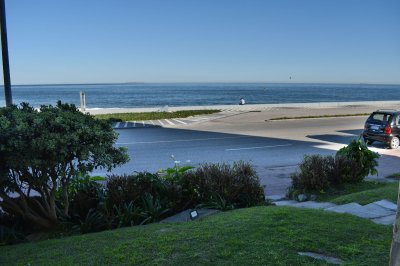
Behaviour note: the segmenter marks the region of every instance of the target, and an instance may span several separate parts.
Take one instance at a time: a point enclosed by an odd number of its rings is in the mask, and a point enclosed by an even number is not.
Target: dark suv
[[[389,145],[391,149],[396,149],[399,147],[400,127],[400,110],[377,110],[370,115],[365,124],[363,134],[363,138],[365,142],[370,144],[375,141],[383,142]]]

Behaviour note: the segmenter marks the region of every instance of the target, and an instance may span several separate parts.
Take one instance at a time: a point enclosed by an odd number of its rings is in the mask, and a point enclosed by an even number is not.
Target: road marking
[[[174,123],[167,119],[164,119],[165,121],[171,125],[176,125]]]
[[[155,125],[153,121],[154,120],[150,120],[150,121],[154,127],[154,125]]]
[[[255,149],[270,148],[281,147],[292,146],[292,144],[285,144],[281,145],[273,145],[267,146],[251,147],[241,148],[227,149],[224,151],[230,151],[247,150]]]
[[[116,129],[117,128],[120,126],[120,122],[117,122],[115,125]]]
[[[182,124],[188,124],[183,121],[176,119],[171,119]]]
[[[145,144],[150,144],[165,143],[182,142],[201,141],[218,140],[229,139],[248,138],[250,137],[242,136],[240,137],[229,137],[211,138],[206,138],[192,139],[188,139],[182,140],[184,139],[178,140],[170,140],[152,141],[135,142],[127,143],[115,143],[118,145],[126,145]]]
[[[164,126],[164,123],[160,120],[157,121],[159,122],[161,126]]]
[[[134,123],[133,126],[134,127],[136,127],[136,121],[132,122]]]
[[[143,120],[142,123],[143,127],[145,127],[145,124]]]
[[[193,121],[197,121],[195,122],[207,120],[210,118],[206,117],[199,117],[191,119]]]
[[[125,128],[128,126],[128,122],[125,122],[124,127]]]

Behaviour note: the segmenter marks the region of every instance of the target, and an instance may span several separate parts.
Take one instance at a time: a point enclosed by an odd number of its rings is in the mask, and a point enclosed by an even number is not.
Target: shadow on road
[[[263,183],[267,186],[266,190],[267,194],[276,193],[284,193],[290,182],[290,173],[294,172],[305,154],[312,154],[333,155],[336,151],[334,146],[326,147],[328,142],[335,144],[347,144],[352,140],[357,138],[360,130],[338,131],[338,135],[333,134],[319,135],[309,135],[310,141],[293,140],[277,137],[263,137],[246,135],[193,130],[177,128],[137,128],[129,130],[116,130],[120,134],[117,145],[127,147],[131,160],[128,164],[113,170],[114,174],[131,173],[135,171],[147,171],[154,172],[162,168],[167,168],[173,166],[172,155],[184,165],[186,160],[190,160],[189,164],[195,166],[204,162],[220,163],[225,162],[230,163],[240,160],[249,161],[254,165]],[[399,171],[393,167],[400,163],[400,158],[396,156],[384,155],[381,159],[383,167],[389,169],[380,172],[385,173]],[[353,134],[347,136],[342,133]]]
[[[338,144],[345,144],[345,145],[349,143],[354,139],[358,139],[358,136],[353,135],[351,136],[338,135],[330,134],[325,134],[321,135],[307,135],[308,138],[325,141],[332,142]]]
[[[336,132],[339,132],[349,134],[355,135],[356,136],[360,136],[362,134],[363,130],[361,129],[355,129],[353,130],[340,130]]]

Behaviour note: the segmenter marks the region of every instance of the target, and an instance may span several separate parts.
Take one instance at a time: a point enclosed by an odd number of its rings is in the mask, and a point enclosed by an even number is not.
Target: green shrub
[[[183,201],[190,202],[190,206],[195,206],[199,204],[203,204],[217,206],[222,206],[231,206],[235,208],[247,207],[261,204],[265,202],[265,197],[263,188],[260,184],[259,179],[253,167],[248,163],[240,161],[236,162],[232,165],[226,164],[204,164],[193,170],[186,173],[182,179]]]
[[[362,182],[367,175],[377,173],[376,167],[378,166],[378,154],[369,150],[367,146],[359,140],[354,140],[347,146],[341,149],[337,152],[335,157],[318,155],[306,155],[299,167],[301,172],[292,174],[292,183],[288,190],[288,196],[294,198],[301,193],[323,193],[333,186],[335,187],[345,183],[355,183]]]
[[[73,182],[71,182],[71,186],[69,198],[70,199],[69,216],[78,216],[82,219],[87,216],[87,215],[91,209],[98,209],[101,207],[99,205],[105,202],[105,189],[103,184],[98,181],[105,181],[105,178],[97,177],[92,177],[88,175],[81,176],[79,175],[73,179]]]
[[[78,232],[82,234],[97,232],[109,229],[111,229],[111,223],[108,219],[103,213],[99,211],[91,208],[84,219],[80,219],[75,225],[73,225],[72,229],[74,232]]]
[[[174,155],[170,155],[174,162],[174,166],[170,168],[164,169],[159,169],[158,173],[166,187],[166,192],[167,202],[166,208],[173,212],[177,212],[188,209],[191,205],[191,201],[186,201],[186,197],[184,196],[187,191],[182,187],[183,177],[191,170],[195,167],[188,165],[180,165],[180,161],[175,160]]]
[[[162,218],[166,217],[166,215],[169,211],[169,209],[167,209],[163,206],[162,205],[158,196],[155,196],[155,197],[151,194],[146,192],[142,197],[143,203],[143,212],[146,218],[142,221],[142,225],[143,224],[160,221]]]
[[[108,170],[127,161],[128,157],[124,148],[117,148],[113,145],[117,139],[117,134],[107,122],[98,120],[91,116],[80,112],[74,105],[63,104],[59,101],[57,106],[41,106],[40,110],[36,110],[24,102],[20,108],[13,106],[0,109],[0,198],[1,196],[0,207],[12,214],[18,214],[31,223],[46,230],[57,228],[64,217],[69,215],[69,191],[72,178],[78,173],[86,173],[91,171],[95,168],[104,168]],[[31,191],[36,191],[40,195],[39,199],[32,198]],[[61,203],[57,203],[57,190],[61,191]],[[19,201],[9,197],[10,193],[18,194]]]
[[[334,172],[335,166],[335,162],[334,157],[330,156],[314,155],[305,155],[302,161],[299,166],[300,172],[292,174],[292,193],[296,190],[302,193],[315,192],[313,191],[321,192],[325,191],[330,187],[332,176]]]
[[[121,207],[114,206],[114,223],[117,228],[129,226],[132,226],[141,224],[147,217],[146,215],[141,208],[134,206],[133,202],[128,203],[130,204],[125,204]]]
[[[175,194],[168,191],[170,184],[157,174],[153,174],[148,172],[139,172],[134,175],[112,176],[107,182],[106,189],[107,197],[106,202],[107,210],[114,219],[114,223],[120,227],[148,223],[157,221],[164,217],[170,211],[169,206],[173,206],[177,196],[180,195],[179,191]]]
[[[334,178],[336,183],[340,184],[343,183],[357,183],[363,181],[365,177],[371,174],[377,174],[377,170],[378,162],[379,154],[369,150],[366,144],[362,142],[360,138],[357,140],[353,140],[348,146],[344,147],[337,152],[335,160],[336,162],[336,173]]]
[[[127,204],[131,202],[136,206],[143,207],[142,198],[146,192],[161,199],[165,199],[167,192],[166,193],[167,188],[165,182],[159,175],[147,172],[139,172],[133,175],[121,175],[123,176],[114,175],[110,176],[107,182],[106,187],[107,198],[106,201],[107,209],[111,210],[115,207],[120,208]]]

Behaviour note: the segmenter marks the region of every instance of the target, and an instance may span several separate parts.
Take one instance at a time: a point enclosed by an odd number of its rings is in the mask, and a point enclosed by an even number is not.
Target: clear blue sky
[[[391,83],[400,84],[400,0],[195,0],[140,0],[6,0],[11,76],[12,84],[77,83],[131,82],[326,82],[351,83]]]

